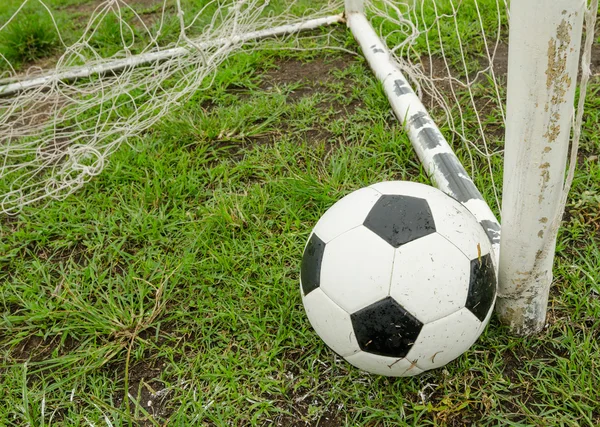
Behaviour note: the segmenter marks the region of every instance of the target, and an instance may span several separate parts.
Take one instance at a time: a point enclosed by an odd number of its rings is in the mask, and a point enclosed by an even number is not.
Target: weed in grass
[[[42,13],[27,13],[19,16],[4,29],[0,34],[0,52],[10,61],[14,64],[21,65],[25,63],[34,61],[52,54],[59,44],[59,39],[58,34],[51,19],[46,15]]]

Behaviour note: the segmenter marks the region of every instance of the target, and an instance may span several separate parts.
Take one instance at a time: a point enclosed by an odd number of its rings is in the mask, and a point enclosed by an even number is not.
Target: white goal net
[[[102,171],[109,157],[118,147],[154,124],[170,110],[196,92],[210,86],[215,69],[236,50],[261,48],[260,39],[278,37],[281,48],[301,48],[300,38],[319,38],[318,48],[344,49],[343,27],[311,32],[302,37],[299,32],[304,22],[318,19],[307,27],[334,23],[344,10],[342,1],[325,2],[246,0],[217,0],[200,2],[202,7],[193,7],[180,0],[157,0],[150,18],[132,3],[122,0],[90,1],[77,34],[65,34],[51,0],[26,0],[0,9],[0,68],[0,212],[15,213],[27,205],[67,196]],[[375,0],[366,3],[366,14],[393,54],[400,67],[446,137],[462,159],[489,203],[499,206],[505,115],[508,44],[508,3],[504,0]],[[585,45],[580,83],[584,87],[590,75],[590,45]],[[17,34],[24,31],[32,36],[29,50],[21,51]],[[574,135],[577,140],[582,116],[578,114]],[[588,41],[593,35],[593,25],[588,30]],[[51,60],[44,61],[45,52]]]
[[[210,87],[215,69],[240,48],[252,49],[262,47],[255,42],[263,38],[279,38],[279,42],[292,48],[297,40],[299,30],[333,23],[342,16],[331,16],[335,5],[323,4],[318,9],[302,7],[293,2],[211,0],[186,9],[179,0],[155,1],[155,11],[150,18],[123,0],[91,1],[84,13],[85,22],[75,40],[63,32],[49,1],[25,0],[13,11],[0,9],[8,19],[0,21],[0,111],[0,212],[15,213],[27,205],[67,196],[103,170],[109,156],[121,145],[150,127],[176,106],[197,92]],[[51,67],[41,67],[32,59],[45,52],[51,56]],[[18,33],[31,32],[31,39],[23,41]],[[19,53],[22,43],[31,43],[31,49]],[[327,39],[331,34],[321,32],[318,37]],[[323,18],[308,22],[313,17]]]

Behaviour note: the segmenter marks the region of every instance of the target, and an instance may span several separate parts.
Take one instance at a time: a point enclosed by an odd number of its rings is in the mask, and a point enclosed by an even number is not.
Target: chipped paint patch
[[[404,95],[407,94],[412,93],[412,90],[406,81],[398,79],[394,81],[394,93],[398,96]]]
[[[423,128],[418,134],[418,139],[426,148],[430,150],[441,146],[443,137],[439,132],[432,128]]]
[[[499,244],[500,242],[501,229],[500,225],[496,222],[488,220],[481,220],[480,223],[487,235],[490,240],[493,244]]]
[[[385,51],[377,46],[378,45],[372,45],[371,48],[372,52],[375,53],[385,53]]]
[[[561,135],[560,112],[562,106],[566,101],[566,96],[572,84],[572,80],[567,70],[568,58],[570,53],[569,48],[571,41],[572,24],[565,18],[561,22],[557,28],[556,36],[551,38],[548,42],[546,77],[546,87],[549,93],[549,97],[544,106],[544,110],[549,113],[549,120],[546,127],[546,131],[543,136],[546,140],[547,144],[542,150],[541,157],[544,158],[552,149],[552,145],[558,140]],[[549,188],[549,183],[551,179],[550,168],[549,162],[545,162],[540,165],[541,190],[538,196],[538,203],[542,204],[545,199],[544,195]],[[543,232],[539,232],[538,236],[543,238]]]
[[[426,125],[434,123],[426,112],[421,111],[417,113],[410,118],[410,124],[416,128],[417,129],[419,129]]]
[[[447,186],[450,194],[460,202],[465,203],[473,199],[483,200],[483,198],[475,186],[470,178],[466,178],[468,175],[454,154],[450,153],[439,153],[433,156],[433,163],[435,167],[447,181]]]
[[[557,139],[561,131],[559,121],[561,117],[558,107],[561,103],[567,102],[565,98],[572,84],[572,80],[567,70],[567,62],[569,54],[569,47],[571,43],[571,37],[572,25],[564,18],[557,28],[556,36],[551,38],[548,42],[546,78],[546,86],[550,96],[544,107],[545,111],[551,111],[549,124],[544,136],[550,144]]]

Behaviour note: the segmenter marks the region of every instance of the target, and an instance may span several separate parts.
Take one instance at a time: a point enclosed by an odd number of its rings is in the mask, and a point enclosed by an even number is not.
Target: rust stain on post
[[[557,100],[557,102],[564,102],[564,97],[571,83],[571,79],[566,72],[568,51],[568,47],[571,41],[570,33],[572,29],[572,25],[564,19],[559,25],[556,37],[549,40],[548,45],[548,67],[546,71],[547,81],[546,80],[547,88],[554,91],[552,101]]]
[[[545,111],[553,110],[547,132],[544,136],[552,143],[557,138],[560,128],[558,122],[560,118],[560,113],[554,107],[565,102],[565,97],[573,81],[567,73],[567,68],[568,48],[571,42],[571,35],[572,25],[563,18],[557,29],[556,37],[551,38],[548,43],[548,48],[547,55],[548,61],[546,73],[546,85],[548,90],[551,94],[550,102],[546,102]]]
[[[548,145],[542,149],[542,158],[552,150],[551,146],[559,137],[561,133],[560,118],[560,106],[566,101],[565,98],[572,84],[572,80],[567,71],[567,60],[569,53],[569,46],[571,42],[571,35],[572,25],[564,18],[557,28],[556,36],[552,38],[548,41],[546,80],[546,84],[549,95],[549,99],[545,102],[544,109],[546,112],[550,112],[546,132],[543,136],[547,141]],[[547,190],[550,179],[550,173],[548,169],[548,163],[544,163],[540,166],[541,188],[541,193],[538,197],[538,202],[541,204],[545,198],[543,195]]]
[[[548,127],[547,133],[543,135],[546,137],[550,143],[554,142],[558,137],[560,133],[560,125],[554,124],[556,123],[551,123]]]

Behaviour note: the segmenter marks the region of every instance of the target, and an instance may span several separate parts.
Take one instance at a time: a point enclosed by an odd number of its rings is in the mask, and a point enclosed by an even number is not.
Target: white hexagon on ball
[[[406,357],[417,365],[420,369],[425,370],[437,368],[445,365],[461,355],[470,348],[479,336],[480,332],[481,322],[467,309],[460,309],[450,315],[424,325],[418,338]]]
[[[390,295],[394,298],[423,323],[429,323],[453,313],[464,307],[467,299],[468,289],[464,284],[469,282],[470,268],[469,259],[454,245],[439,234],[435,233],[399,247],[396,251],[390,290]],[[412,268],[420,264],[428,268]]]
[[[304,305],[306,309],[307,316],[312,326],[333,351],[337,353],[341,356],[349,356],[360,351],[353,329],[350,317],[348,313],[334,303],[321,289],[316,289],[304,297]]]
[[[330,207],[317,223],[313,231],[326,243],[334,239],[345,232],[362,224],[372,207],[381,196],[379,192],[367,187],[353,192],[343,198]]]
[[[334,301],[348,313],[352,313],[371,303],[378,301],[388,295],[394,255],[394,250],[365,227],[361,226],[352,229],[334,239],[326,245],[321,272],[321,289]]]
[[[449,205],[447,200],[449,197],[440,191],[437,195],[428,200],[434,214],[434,219],[439,225],[436,231],[454,244],[470,259],[491,253],[492,249],[485,231],[479,224],[473,215],[463,205],[458,202]]]
[[[477,339],[490,319],[496,295],[496,276],[490,242],[475,218],[458,202],[432,187],[407,182],[384,182],[362,189],[344,198],[328,211],[310,236],[304,252],[301,271],[301,291],[304,305],[311,323],[318,334],[331,348],[356,367],[375,374],[395,376],[408,376],[442,366],[464,353]]]

